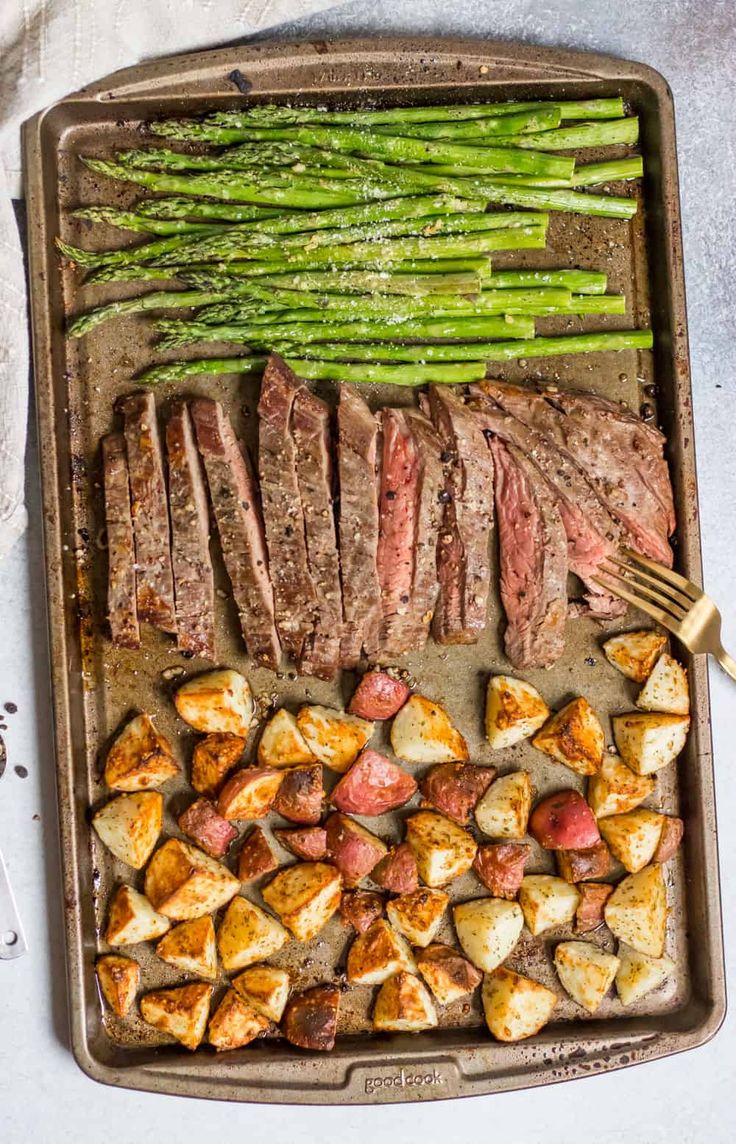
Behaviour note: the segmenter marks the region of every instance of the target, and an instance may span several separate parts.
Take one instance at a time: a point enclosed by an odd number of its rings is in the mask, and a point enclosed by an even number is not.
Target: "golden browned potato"
[[[336,867],[320,862],[301,862],[280,871],[262,891],[262,898],[279,916],[284,924],[298,940],[309,941],[322,929],[340,905],[342,889],[342,878]]]
[[[648,775],[636,775],[617,755],[605,754],[600,773],[590,777],[586,796],[590,806],[597,818],[601,818],[628,812],[636,808],[655,788],[656,780]]]
[[[253,903],[238,895],[230,902],[220,923],[217,936],[217,944],[223,968],[228,971],[243,969],[267,958],[278,951],[289,939],[289,933],[277,920]]]
[[[179,774],[180,768],[174,757],[168,740],[157,732],[149,715],[141,713],[128,722],[112,744],[106,758],[104,778],[107,785],[116,790],[132,792],[160,786],[169,779]]]
[[[525,771],[516,771],[500,777],[492,783],[475,808],[475,816],[478,827],[484,834],[494,838],[518,839],[526,834],[532,799],[532,786],[530,774]]]
[[[449,896],[441,890],[421,888],[400,896],[387,903],[386,912],[389,920],[395,929],[406,937],[412,945],[422,947],[428,946],[436,934],[449,901]]]
[[[245,970],[232,980],[232,985],[255,1011],[270,1021],[279,1022],[283,1014],[288,998],[290,986],[290,976],[284,968],[268,965],[256,965]]]
[[[494,1038],[504,1042],[516,1042],[536,1034],[547,1024],[558,1001],[557,994],[535,981],[500,966],[485,977],[482,990],[482,999],[485,1017],[488,1028]]]
[[[318,761],[339,773],[346,771],[375,732],[373,723],[345,712],[317,705],[301,707],[296,717],[298,728],[312,753]]]
[[[443,1005],[450,1004],[473,992],[481,982],[483,975],[472,963],[453,947],[438,943],[434,943],[419,951],[416,958],[417,968],[437,1001]]]
[[[161,830],[163,814],[163,796],[155,790],[120,795],[107,803],[93,815],[92,824],[100,839],[116,857],[136,869],[143,868],[153,850]]]
[[[615,982],[619,998],[624,1006],[632,1004],[659,987],[674,973],[677,964],[667,956],[656,958],[639,952],[624,943],[619,943],[618,954],[620,964],[616,974]]]
[[[346,974],[347,980],[353,984],[373,985],[382,983],[388,978],[402,970],[416,973],[416,966],[409,946],[405,939],[399,934],[384,919],[379,919],[371,925],[365,933],[358,935],[353,942],[348,953]]]
[[[195,1050],[202,1041],[206,1028],[213,987],[202,983],[192,983],[184,986],[150,992],[141,998],[140,1008],[143,1019],[158,1030],[172,1036],[190,1050]]]
[[[623,761],[640,776],[655,772],[672,762],[685,747],[690,721],[689,716],[643,712],[614,716],[612,722],[615,742]]]
[[[454,907],[453,914],[455,927],[461,947],[472,963],[485,972],[490,972],[503,962],[516,946],[522,931],[524,920],[521,908],[516,902],[496,898],[486,897],[459,904]]]
[[[263,729],[258,748],[258,761],[261,766],[268,766],[278,768],[314,763],[315,758],[299,728],[296,717],[286,709],[282,708],[276,712]]]
[[[571,998],[592,1014],[596,1012],[612,983],[619,967],[619,958],[602,950],[597,946],[589,942],[579,941],[566,941],[557,945],[554,956],[554,962],[560,981]]]
[[[684,715],[690,714],[690,703],[687,672],[682,665],[667,653],[663,653],[659,658],[636,700],[636,706],[643,710]]]
[[[254,716],[254,703],[249,682],[238,672],[231,669],[221,669],[201,674],[190,679],[177,690],[174,696],[174,703],[181,718],[196,730],[208,733],[228,733],[244,738],[248,736]]]
[[[406,820],[406,840],[411,848],[416,860],[419,876],[429,887],[441,887],[471,868],[478,846],[469,833],[446,817],[434,811],[419,811]]]
[[[405,971],[401,971],[384,982],[377,995],[373,1015],[373,1027],[376,1032],[417,1032],[435,1027],[437,1023],[437,1016],[430,996],[424,984],[414,975]]]
[[[245,738],[227,733],[213,733],[198,741],[193,750],[191,774],[191,784],[194,790],[206,797],[215,800],[221,786],[228,772],[233,769],[240,760],[244,752],[246,744]]]
[[[218,1051],[231,1050],[245,1046],[263,1033],[269,1026],[269,1021],[255,1011],[235,989],[231,988],[226,993],[210,1020],[208,1030],[208,1041]]]
[[[447,711],[439,704],[421,695],[415,694],[410,696],[393,720],[390,735],[393,751],[401,759],[408,762],[428,764],[468,760],[469,754],[466,740],[455,727]]]
[[[490,678],[487,690],[485,718],[486,737],[494,750],[507,748],[535,733],[549,717],[550,711],[537,689],[527,682],[507,675],[497,675]]]
[[[557,712],[533,738],[532,743],[536,748],[582,775],[591,775],[599,771],[602,763],[605,743],[604,732],[597,715],[587,700],[579,696]]]
[[[605,905],[604,914],[606,925],[619,940],[631,946],[638,952],[657,958],[663,957],[666,931],[667,912],[666,890],[661,865],[653,864],[638,872],[627,876],[619,883]]]
[[[667,643],[666,635],[653,630],[640,630],[613,636],[603,644],[603,650],[609,662],[626,676],[636,682],[643,683],[649,675],[654,665]]]
[[[229,821],[246,820],[250,821],[264,818],[272,808],[285,776],[284,771],[272,768],[256,767],[246,767],[235,772],[224,784],[219,794],[217,806],[218,813]]]
[[[217,956],[214,923],[209,915],[180,923],[168,932],[157,944],[156,953],[161,959],[187,974],[213,980],[217,978]]]
[[[107,955],[98,959],[95,967],[99,985],[105,999],[115,1014],[121,1018],[125,1018],[132,1005],[140,983],[140,967],[135,960],[117,955]]]
[[[526,875],[522,880],[519,896],[519,901],[527,927],[532,935],[536,936],[548,929],[566,925],[574,918],[580,897],[579,893],[575,886],[567,883],[563,878],[540,874],[538,875]]]
[[[121,884],[114,893],[109,906],[108,922],[104,940],[111,946],[122,946],[155,939],[159,937],[169,929],[170,923],[168,918],[156,912],[147,898],[131,887]]]
[[[665,816],[654,811],[643,808],[639,808],[627,813],[607,817],[599,821],[600,832],[606,841],[613,856],[618,859],[629,873],[634,873],[642,869],[653,860],[663,828]]]
[[[213,912],[228,902],[240,890],[240,883],[224,865],[190,844],[171,837],[154,854],[148,866],[145,877],[145,893],[154,908],[173,920],[188,920]]]

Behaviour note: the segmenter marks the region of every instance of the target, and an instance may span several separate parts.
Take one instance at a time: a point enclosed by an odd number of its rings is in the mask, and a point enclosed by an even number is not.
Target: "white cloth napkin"
[[[0,560],[25,528],[24,463],[28,394],[28,349],[26,289],[19,237],[10,198],[22,197],[20,124],[34,113],[89,82],[121,68],[155,56],[210,47],[336,6],[341,0],[0,0]]]

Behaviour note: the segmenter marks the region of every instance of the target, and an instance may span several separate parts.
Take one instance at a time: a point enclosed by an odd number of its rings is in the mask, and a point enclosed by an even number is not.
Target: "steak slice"
[[[119,406],[124,418],[124,429],[127,453],[136,554],[136,589],[138,618],[173,634],[176,630],[173,577],[171,558],[169,513],[164,475],[163,458],[153,393],[134,393],[121,400]]]
[[[550,667],[564,651],[564,630],[567,611],[567,544],[563,524],[554,495],[537,469],[517,447],[495,436],[489,441],[495,464],[495,494],[500,556],[500,593],[507,619],[504,638],[506,654],[516,668]]]
[[[340,389],[337,423],[338,432],[337,445],[339,489],[338,529],[344,622],[340,650],[340,664],[346,668],[354,668],[359,662],[363,646],[374,651],[377,647],[381,610],[381,592],[377,568],[377,557],[379,526],[378,493],[376,476],[378,425],[365,400],[355,389],[343,384]]]
[[[292,427],[297,453],[297,474],[305,525],[306,546],[310,572],[316,596],[316,611],[313,631],[307,637],[299,663],[301,671],[327,680],[334,679],[339,666],[341,634],[343,621],[340,570],[334,512],[333,483],[329,409],[324,402],[303,388],[295,396],[292,415]]]
[[[264,371],[258,408],[259,422],[258,468],[277,629],[281,643],[287,655],[297,662],[301,657],[305,641],[313,629],[317,599],[308,563],[304,516],[297,477],[296,448],[291,431],[291,419],[295,397],[303,387],[281,358],[272,354]]]
[[[276,670],[280,660],[280,648],[274,620],[273,594],[268,573],[268,558],[256,480],[247,453],[237,440],[229,419],[217,401],[198,397],[190,406],[200,453],[203,459],[226,570],[230,580],[243,634],[248,652],[255,662]]]
[[[430,386],[429,403],[432,420],[438,431],[446,460],[445,483],[446,499],[438,554],[439,595],[433,622],[434,639],[441,644],[474,644],[486,626],[490,583],[489,541],[493,518],[493,464],[491,451],[487,448],[480,423],[475,415],[448,386]]]
[[[575,392],[547,394],[494,382],[484,382],[481,387],[506,410],[546,436],[582,471],[605,505],[626,529],[628,542],[639,551],[671,567],[673,557],[668,538],[675,524],[670,480],[664,453],[664,437],[654,428],[647,425],[624,408],[589,394]]]
[[[417,410],[407,410],[405,417],[417,448],[420,461],[414,559],[414,572],[406,627],[411,636],[409,650],[420,650],[425,646],[436,607],[439,590],[437,563],[437,552],[443,515],[444,469],[441,461],[442,445],[438,435],[427,417]]]
[[[185,401],[174,402],[166,427],[166,440],[169,475],[169,497],[172,537],[172,559],[177,627],[177,645],[180,651],[197,655],[215,661],[214,617],[215,613],[214,576],[209,547],[209,513],[204,474],[196,443],[190,414]]]
[[[108,545],[108,581],[107,604],[112,641],[115,646],[134,649],[141,646],[136,597],[135,552],[128,469],[124,436],[120,432],[104,436],[101,443],[103,465],[105,514]]]
[[[415,539],[417,526],[420,462],[417,447],[402,410],[388,408],[381,412],[382,440],[379,498],[379,534],[377,554],[378,577],[381,589],[381,620],[379,642],[379,651],[391,655],[400,654],[408,650],[414,641],[409,611],[415,568]]]

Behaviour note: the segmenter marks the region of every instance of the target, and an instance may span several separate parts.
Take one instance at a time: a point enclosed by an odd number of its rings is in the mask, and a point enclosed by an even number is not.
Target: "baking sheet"
[[[640,118],[647,171],[641,191],[642,209],[632,222],[552,214],[547,250],[495,257],[493,265],[577,266],[608,271],[610,291],[628,295],[627,317],[588,318],[584,329],[654,325],[656,350],[504,365],[493,376],[574,384],[640,406],[657,384],[657,416],[668,436],[679,524],[677,568],[698,581],[701,577],[672,105],[665,82],[648,68],[604,57],[490,43],[380,40],[308,45],[265,45],[180,57],[128,70],[55,105],[27,126],[26,143],[35,365],[42,467],[73,1050],[81,1066],[96,1079],[137,1088],[226,1099],[322,1103],[444,1098],[538,1084],[616,1067],[691,1047],[710,1037],[723,1017],[724,995],[707,685],[704,660],[690,662],[694,717],[688,748],[676,766],[663,771],[650,804],[686,818],[685,847],[665,869],[671,907],[667,948],[679,970],[661,991],[625,1011],[609,997],[593,1019],[564,997],[551,1024],[533,1041],[510,1046],[494,1043],[483,1028],[478,996],[440,1011],[440,1030],[414,1037],[378,1037],[369,1033],[370,989],[350,987],[342,995],[339,1045],[330,1055],[304,1054],[273,1038],[218,1057],[206,1050],[193,1055],[166,1042],[135,1016],[121,1023],[101,1007],[93,971],[110,888],[131,874],[90,834],[88,810],[106,797],[100,777],[106,744],[132,708],[148,709],[187,765],[193,738],[173,712],[171,667],[192,671],[208,665],[180,659],[169,639],[147,629],[141,653],[114,650],[103,628],[106,561],[99,544],[103,525],[98,440],[111,427],[114,396],[135,389],[134,375],[151,360],[150,332],[141,316],[115,320],[75,343],[63,338],[63,316],[137,290],[137,283],[85,289],[69,267],[59,276],[53,236],[86,245],[113,244],[113,232],[68,218],[68,210],[92,201],[128,205],[139,192],[97,178],[75,159],[79,153],[98,156],[141,142],[137,124],[150,117],[241,105],[228,75],[237,67],[252,85],[251,98],[318,102],[341,106],[538,98],[587,98],[621,93]],[[472,761],[530,770],[539,794],[579,781],[527,745],[492,753],[482,737],[483,694],[488,672],[506,666],[498,645],[502,618],[494,586],[489,629],[475,648],[429,648],[404,660],[423,691],[446,704],[469,741]],[[551,672],[524,672],[553,706],[584,693],[603,716],[631,707],[634,691],[600,654],[601,639],[638,621],[630,614],[627,622],[600,626],[584,619],[569,624],[566,654]],[[304,701],[342,704],[353,689],[350,672],[336,686],[252,669],[244,653],[231,600],[221,599],[217,632],[220,661],[245,671],[264,710],[278,698],[292,708]],[[335,917],[309,948],[292,941],[275,960],[295,971],[297,989],[328,979],[343,965],[350,932]],[[197,379],[157,391],[161,410],[172,395],[207,393],[223,401],[246,440],[254,434],[258,381],[233,378]],[[553,939],[523,937],[508,964],[554,987],[549,946],[567,934],[556,930]],[[181,980],[148,946],[132,950],[142,963],[144,990]],[[177,833],[175,819],[192,794],[184,780],[166,786],[167,832]],[[365,823],[388,838],[398,838],[404,810]],[[412,401],[410,391],[371,386],[375,405]],[[479,895],[479,883],[470,874],[452,885],[452,899]],[[556,318],[539,325],[542,332],[574,332],[580,319]],[[528,871],[551,870],[550,857],[536,847]],[[218,567],[220,594],[228,596],[228,583]],[[438,940],[451,937],[449,920]]]

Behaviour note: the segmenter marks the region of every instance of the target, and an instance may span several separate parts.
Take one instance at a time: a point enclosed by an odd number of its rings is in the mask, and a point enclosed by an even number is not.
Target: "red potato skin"
[[[432,767],[422,778],[420,788],[425,799],[435,808],[461,826],[467,825],[470,820],[471,812],[496,776],[496,768],[480,766],[470,763],[455,762],[440,764]]]
[[[314,825],[318,824],[321,816],[324,793],[321,764],[308,764],[287,770],[273,805],[273,809],[284,818],[299,824]]]
[[[363,750],[357,760],[336,785],[331,796],[331,801],[340,811],[365,816],[376,816],[395,809],[405,804],[416,793],[417,785],[413,777],[386,757],[371,749]]]
[[[387,854],[373,870],[371,876],[372,880],[383,889],[398,894],[404,894],[414,892],[418,887],[418,874],[416,860],[410,846],[406,843],[401,843]]]
[[[684,824],[682,819],[668,816],[665,819],[659,841],[652,860],[658,863],[662,863],[672,858],[678,849],[684,833]]]
[[[284,1037],[292,1044],[303,1049],[322,1051],[328,1051],[335,1047],[337,1020],[340,994],[337,987],[332,985],[319,985],[292,997],[287,1005],[281,1026]]]
[[[589,848],[576,850],[556,850],[556,859],[560,875],[569,883],[573,884],[603,877],[610,873],[613,864],[611,855],[607,845],[603,840],[594,846]]]
[[[211,857],[219,859],[223,856],[238,833],[232,824],[219,815],[214,805],[205,798],[199,798],[185,811],[178,817],[178,825],[182,832]]]
[[[279,863],[272,852],[265,834],[261,826],[256,826],[249,833],[240,851],[238,863],[238,876],[241,882],[247,882],[278,868]]]
[[[589,849],[600,842],[600,835],[595,817],[587,803],[580,793],[572,789],[565,789],[545,798],[534,808],[529,821],[529,832],[542,847],[553,850],[578,850]]]
[[[343,892],[339,909],[343,921],[352,926],[355,931],[359,934],[366,932],[374,922],[382,916],[384,911],[384,901],[380,895],[371,891],[359,890],[351,890]]]
[[[615,886],[607,883],[588,882],[580,884],[578,888],[580,897],[575,916],[575,934],[581,934],[589,933],[600,927],[604,921],[604,907]]]
[[[493,896],[509,900],[515,899],[521,886],[526,864],[531,854],[531,847],[524,843],[485,844],[478,848],[473,864],[474,871]]]
[[[385,672],[374,670],[367,672],[360,681],[348,708],[350,713],[370,721],[382,721],[393,717],[400,709],[409,697],[410,689],[407,684]]]
[[[327,834],[327,847],[335,865],[341,873],[347,886],[353,886],[372,871],[384,854],[377,838],[375,844],[371,840],[356,832],[352,820],[342,813],[335,812],[328,817],[325,825]]]
[[[298,857],[308,861],[315,861],[324,858],[327,853],[327,834],[324,828],[317,826],[311,826],[303,829],[289,830],[278,829],[274,830],[274,835],[282,846]]]

